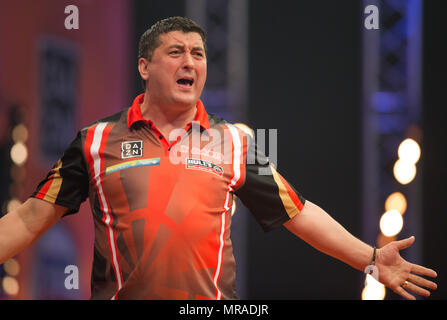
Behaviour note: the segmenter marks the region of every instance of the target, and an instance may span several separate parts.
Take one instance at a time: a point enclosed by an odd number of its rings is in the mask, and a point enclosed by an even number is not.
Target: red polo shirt
[[[92,299],[235,299],[235,264],[230,234],[233,198],[236,194],[248,208],[265,231],[281,225],[300,211],[305,201],[268,162],[265,156],[258,152],[262,164],[247,164],[247,153],[256,151],[256,144],[234,125],[207,113],[201,101],[197,102],[195,120],[179,131],[173,142],[163,136],[151,120],[143,119],[139,105],[143,102],[144,95],[139,95],[131,107],[107,118],[101,119],[81,130],[66,152],[36,189],[32,196],[67,207],[67,214],[78,212],[81,203],[89,197],[95,228],[95,243],[91,285]],[[260,175],[259,168],[267,169],[272,174]]]

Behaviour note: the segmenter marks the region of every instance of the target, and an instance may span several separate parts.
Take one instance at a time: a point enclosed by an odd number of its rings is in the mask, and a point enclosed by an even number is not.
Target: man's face
[[[160,35],[161,45],[155,49],[151,61],[147,64],[148,76],[147,84],[149,91],[149,96],[152,101],[161,105],[191,106],[195,105],[200,96],[204,86],[206,78],[207,66],[204,45],[201,36],[196,32],[185,33],[178,31],[173,31],[168,33]]]

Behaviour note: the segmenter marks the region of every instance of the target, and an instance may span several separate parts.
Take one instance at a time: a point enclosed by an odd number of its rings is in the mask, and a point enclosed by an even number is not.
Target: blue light
[[[395,92],[376,92],[372,94],[371,100],[372,98],[371,104],[374,110],[380,113],[393,113],[405,111],[405,95],[401,93]]]

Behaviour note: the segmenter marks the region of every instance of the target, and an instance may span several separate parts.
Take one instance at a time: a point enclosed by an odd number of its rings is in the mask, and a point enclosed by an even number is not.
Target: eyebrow
[[[174,48],[181,49],[183,50],[185,47],[184,45],[180,44],[173,44],[168,47],[168,49]],[[192,49],[192,51],[205,51],[203,47],[201,46],[194,46]]]

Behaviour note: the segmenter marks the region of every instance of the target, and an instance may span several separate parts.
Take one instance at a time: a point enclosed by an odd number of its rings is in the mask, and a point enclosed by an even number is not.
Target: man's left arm
[[[374,249],[369,245],[354,236],[350,233],[327,213],[318,206],[307,200],[301,212],[285,223],[284,226],[290,231],[318,250],[337,259],[346,263],[356,269],[364,271],[365,267],[371,263]],[[434,290],[437,287],[435,283],[419,276],[437,277],[436,272],[430,269],[414,264],[408,262],[399,255],[399,250],[407,248],[414,242],[414,236],[407,239],[392,242],[376,251],[376,260],[375,264],[379,272],[379,281],[406,299],[415,299],[413,295],[409,294],[407,290],[423,296],[429,296],[430,292],[423,287]],[[404,284],[406,291],[402,286]]]

